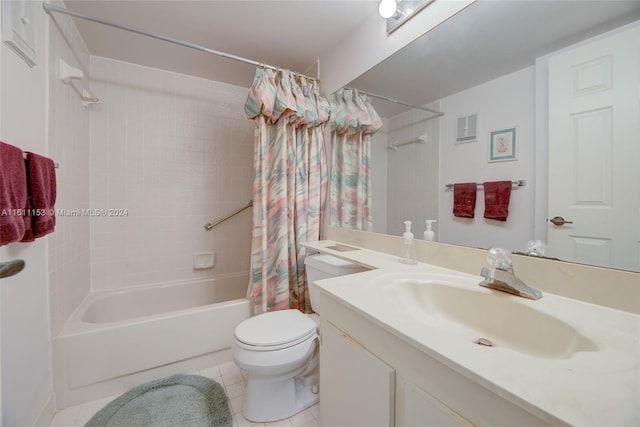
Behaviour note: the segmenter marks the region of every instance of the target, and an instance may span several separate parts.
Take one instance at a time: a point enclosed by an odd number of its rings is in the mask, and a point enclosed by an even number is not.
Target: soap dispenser
[[[434,241],[435,239],[435,234],[432,229],[432,224],[438,221],[436,220],[430,219],[432,220],[425,220],[426,225],[426,229],[423,234],[423,239],[427,241]]]
[[[405,264],[417,264],[414,244],[413,240],[414,236],[411,230],[412,221],[404,221],[405,227],[405,231],[402,236],[402,242],[400,254],[398,261]]]

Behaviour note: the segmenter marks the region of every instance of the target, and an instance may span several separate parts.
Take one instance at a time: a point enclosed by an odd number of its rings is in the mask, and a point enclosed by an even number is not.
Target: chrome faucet
[[[537,300],[543,296],[542,292],[529,286],[516,276],[512,265],[511,254],[508,250],[501,248],[492,248],[488,250],[487,260],[495,269],[482,268],[481,273],[485,280],[480,283],[480,286],[509,293],[526,298]]]

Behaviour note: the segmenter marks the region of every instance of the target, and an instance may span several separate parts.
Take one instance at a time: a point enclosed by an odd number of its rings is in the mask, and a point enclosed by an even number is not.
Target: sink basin
[[[360,248],[348,246],[348,245],[341,244],[337,244],[332,246],[328,246],[327,249],[336,250],[334,251],[343,252],[347,252],[356,250],[360,250]]]
[[[467,340],[472,343],[481,338],[489,340],[496,346],[534,357],[554,358],[559,359],[571,357],[575,352],[594,351],[600,350],[596,344],[569,324],[560,319],[535,308],[539,301],[526,300],[509,294],[488,290],[479,286],[471,279],[462,279],[415,274],[409,276],[405,274],[378,278],[376,284],[387,308],[398,312],[398,316],[408,316],[414,321],[448,332],[452,336]]]

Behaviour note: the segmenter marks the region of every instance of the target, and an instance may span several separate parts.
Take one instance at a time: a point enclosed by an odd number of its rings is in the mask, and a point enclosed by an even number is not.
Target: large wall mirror
[[[400,236],[404,229],[403,220],[412,220],[415,237],[422,237],[426,219],[435,219],[436,241],[482,248],[500,246],[523,253],[529,240],[540,240],[548,244],[546,256],[569,261],[640,272],[640,105],[638,91],[640,71],[640,1],[487,1],[479,0],[351,82],[348,86],[445,113],[440,118],[429,112],[374,98],[372,103],[385,124],[373,137],[371,162],[373,231]],[[512,188],[507,221],[483,219],[484,199],[482,187],[478,188],[474,219],[453,216],[453,192],[446,184],[505,180],[522,182]],[[501,134],[516,143],[504,152],[495,151]],[[557,226],[547,220],[558,215],[568,222]],[[422,136],[426,143],[415,142]]]

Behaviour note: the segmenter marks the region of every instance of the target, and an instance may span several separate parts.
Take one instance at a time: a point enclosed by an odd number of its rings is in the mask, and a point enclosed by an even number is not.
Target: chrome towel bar
[[[526,186],[526,180],[515,180],[517,181],[512,181],[512,185],[519,187],[523,187]],[[454,184],[447,184],[444,186],[448,189],[452,189],[454,188]],[[483,187],[483,183],[477,183],[478,188],[479,187]]]

